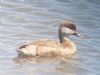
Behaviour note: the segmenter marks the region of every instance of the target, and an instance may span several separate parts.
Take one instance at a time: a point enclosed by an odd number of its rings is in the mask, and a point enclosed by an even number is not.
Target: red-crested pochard
[[[61,23],[58,31],[59,40],[61,41],[57,42],[52,40],[44,39],[43,39],[33,42],[29,44],[23,45],[21,46],[17,49],[16,50],[18,53],[18,55],[25,56],[65,56],[73,54],[76,52],[76,46],[73,41],[70,40],[68,36],[73,35],[79,36],[80,37],[84,37],[80,35],[76,30],[76,25],[73,23],[69,21],[65,21]]]

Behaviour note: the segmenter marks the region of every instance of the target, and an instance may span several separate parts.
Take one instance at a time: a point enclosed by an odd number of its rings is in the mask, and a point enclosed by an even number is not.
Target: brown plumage
[[[69,40],[68,36],[71,35],[75,35],[79,36],[79,33],[76,32],[76,28],[75,24],[74,24],[71,22],[65,21],[61,23],[59,29],[59,33],[58,33],[60,41],[61,42],[57,42],[52,40],[44,39],[33,42],[29,44],[24,45],[20,47],[17,49],[15,50],[17,51],[19,55],[26,56],[66,56],[72,54],[74,54],[76,51],[76,47],[74,43],[70,40]]]

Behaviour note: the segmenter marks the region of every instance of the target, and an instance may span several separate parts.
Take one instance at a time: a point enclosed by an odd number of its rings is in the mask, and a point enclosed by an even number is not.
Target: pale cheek
[[[64,34],[73,34],[74,32],[74,31],[68,28],[62,28],[63,35]]]

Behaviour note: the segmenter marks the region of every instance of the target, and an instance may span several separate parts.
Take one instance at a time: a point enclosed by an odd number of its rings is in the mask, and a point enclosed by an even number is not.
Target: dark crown
[[[76,30],[76,25],[69,21],[65,21],[61,23],[61,27],[64,27],[69,28],[73,30]]]

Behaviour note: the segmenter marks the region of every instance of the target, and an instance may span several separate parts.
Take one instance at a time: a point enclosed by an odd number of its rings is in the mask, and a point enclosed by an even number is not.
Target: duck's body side
[[[36,41],[32,43],[25,45],[22,46],[15,50],[17,51],[19,55],[34,56],[65,56],[73,54],[76,52],[76,47],[74,43],[75,42],[73,42],[69,39],[69,35],[75,35],[81,37],[83,37],[76,31],[76,27],[75,24],[74,24],[71,22],[66,22],[66,21],[62,23],[61,22],[58,33],[59,39],[60,42],[58,42],[46,39]]]
[[[50,40],[45,39],[36,41],[27,45],[24,45],[17,49],[17,51],[19,55],[34,56],[64,56],[70,54],[74,54],[76,51],[76,47],[74,43],[72,42],[67,38],[65,38],[63,43],[61,43]]]

